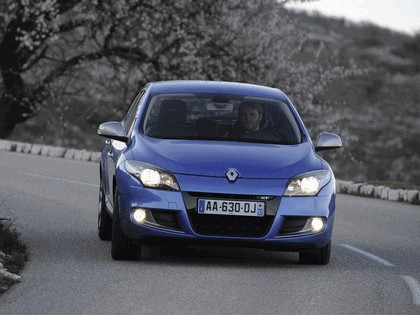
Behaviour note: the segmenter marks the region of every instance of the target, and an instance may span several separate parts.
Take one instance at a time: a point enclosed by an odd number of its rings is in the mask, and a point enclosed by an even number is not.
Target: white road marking
[[[395,265],[386,260],[380,257],[365,251],[349,245],[345,244],[341,244],[341,246],[358,253],[367,257],[385,266],[392,267]]]
[[[30,173],[24,172],[20,172],[20,174],[37,177],[49,179],[56,180],[64,182],[72,183],[77,184],[89,186],[99,188],[99,186],[98,184],[94,184],[83,182],[66,179],[61,178],[42,175]]]
[[[418,281],[414,278],[411,276],[400,276],[403,278],[410,289],[413,297],[413,302],[416,306],[420,306],[420,285]]]

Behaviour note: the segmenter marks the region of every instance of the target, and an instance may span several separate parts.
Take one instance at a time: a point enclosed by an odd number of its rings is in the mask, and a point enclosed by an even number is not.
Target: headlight
[[[144,163],[136,161],[130,160],[125,160],[125,167],[126,171],[138,179],[145,187],[149,188],[153,188],[165,190],[180,190],[179,186],[174,176],[166,171],[151,165]]]
[[[288,184],[284,193],[285,196],[312,196],[317,195],[320,190],[331,180],[331,175],[329,170],[319,170],[298,175],[291,179]]]

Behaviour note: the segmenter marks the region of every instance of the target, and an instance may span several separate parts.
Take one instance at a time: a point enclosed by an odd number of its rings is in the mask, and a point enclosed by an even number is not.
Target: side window
[[[133,123],[134,123],[136,116],[138,107],[140,103],[140,101],[144,94],[146,94],[142,90],[137,96],[131,105],[126,115],[123,122],[125,133],[127,136],[131,132]]]

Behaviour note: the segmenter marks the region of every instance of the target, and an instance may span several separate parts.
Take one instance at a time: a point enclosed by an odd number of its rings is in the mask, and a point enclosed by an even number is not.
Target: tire
[[[299,253],[299,262],[302,264],[324,265],[328,265],[330,258],[331,246],[331,242],[329,242],[326,246],[322,247],[318,252],[314,253],[309,253],[303,252]]]
[[[101,179],[99,192],[98,211],[98,235],[101,240],[105,240],[107,241],[111,240],[112,236],[112,219],[108,212],[106,208],[104,191],[103,190],[102,181]]]
[[[137,260],[140,258],[141,250],[141,245],[134,242],[134,240],[126,236],[121,229],[119,212],[120,212],[119,204],[118,191],[115,187],[114,200],[114,204],[112,226],[111,254],[111,255],[114,260]]]

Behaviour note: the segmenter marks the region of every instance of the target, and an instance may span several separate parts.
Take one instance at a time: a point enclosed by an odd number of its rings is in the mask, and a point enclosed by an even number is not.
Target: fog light
[[[322,218],[316,217],[311,219],[311,227],[313,232],[320,232],[324,227],[324,220]]]
[[[133,212],[133,218],[136,222],[140,224],[144,223],[145,220],[147,216],[147,210],[139,208],[140,209],[135,209]]]

